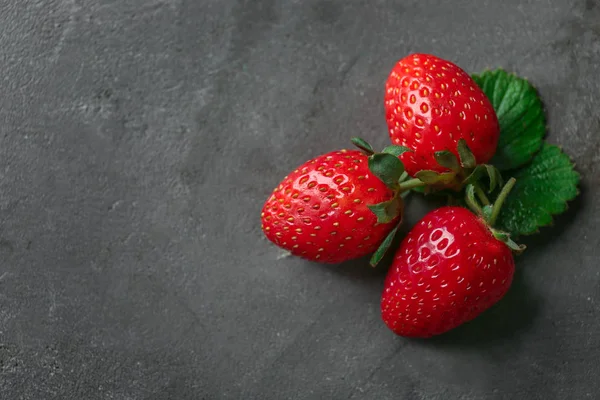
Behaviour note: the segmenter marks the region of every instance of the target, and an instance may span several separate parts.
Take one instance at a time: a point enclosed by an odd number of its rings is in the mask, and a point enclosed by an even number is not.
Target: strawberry
[[[441,334],[473,319],[500,300],[507,292],[512,282],[515,266],[511,250],[522,251],[524,247],[516,245],[506,233],[495,230],[489,226],[497,216],[500,206],[515,181],[511,180],[504,188],[495,205],[486,207],[487,212],[476,206],[481,215],[476,215],[464,207],[448,206],[439,208],[427,214],[406,236],[396,254],[385,281],[381,304],[382,317],[386,325],[398,335],[413,337],[428,337]],[[470,205],[473,201],[473,190],[469,190]]]
[[[450,171],[452,166],[440,162],[437,152],[448,151],[461,158],[463,165],[467,160],[458,151],[458,140],[463,139],[471,153],[472,164],[466,168],[474,168],[475,164],[486,164],[495,153],[500,131],[498,119],[490,101],[469,75],[453,63],[428,54],[412,54],[398,61],[390,73],[386,83],[385,100],[385,110],[390,138],[394,144],[405,146],[414,151],[404,153],[401,158],[409,175],[418,177],[417,172],[425,170],[440,173],[447,172],[453,176],[447,175],[443,180],[443,186],[460,188],[459,183],[466,177],[457,169]],[[459,176],[455,179],[450,179],[455,175]]]
[[[284,178],[264,205],[261,216],[263,232],[270,241],[293,254],[309,260],[325,263],[338,263],[373,253],[383,244],[372,263],[377,263],[389,245],[402,215],[403,205],[399,180],[403,170],[398,154],[399,147],[391,146],[386,150],[393,153],[375,153],[369,144],[357,138],[352,140],[364,151],[344,150],[329,152],[306,162]]]

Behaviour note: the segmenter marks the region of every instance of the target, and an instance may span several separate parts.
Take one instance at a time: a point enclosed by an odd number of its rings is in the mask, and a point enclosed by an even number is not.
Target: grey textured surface
[[[593,0],[466,1],[318,0],[0,0],[0,399],[378,399],[598,399],[600,343],[599,195],[600,173],[600,2]],[[369,269],[364,261],[332,268],[284,257],[262,237],[258,213],[269,192],[291,168],[320,153],[347,146],[350,135],[361,134],[379,147],[387,141],[382,102],[384,79],[395,61],[412,51],[430,52],[454,61],[471,72],[498,65],[527,77],[538,87],[549,112],[549,141],[564,146],[583,174],[582,194],[555,226],[527,242],[531,248],[519,260],[520,271],[509,295],[485,316],[450,334],[427,342],[397,338],[381,323],[378,306],[384,271]],[[422,202],[412,201],[408,226],[427,209]]]

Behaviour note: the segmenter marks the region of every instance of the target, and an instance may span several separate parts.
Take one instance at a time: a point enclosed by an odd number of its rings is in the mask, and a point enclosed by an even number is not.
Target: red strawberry
[[[406,236],[396,254],[385,281],[381,305],[382,317],[387,326],[398,335],[413,337],[428,337],[443,333],[471,320],[500,300],[507,293],[512,281],[515,267],[511,249],[520,250],[503,232],[493,230],[484,219],[461,207],[441,207],[427,214]]]
[[[458,142],[462,137],[473,154],[477,164],[487,163],[495,153],[500,132],[498,120],[492,105],[484,93],[467,73],[453,63],[428,54],[413,54],[401,60],[394,66],[386,82],[385,103],[386,118],[392,143],[410,148],[413,152],[404,153],[401,158],[409,175],[414,176],[421,170],[428,170],[445,173],[449,169],[439,164],[435,156],[436,152],[447,150],[458,156]]]
[[[278,246],[306,259],[326,263],[338,263],[373,253],[389,234],[394,234],[402,213],[403,206],[398,178],[404,169],[394,170],[391,174],[382,174],[380,168],[390,164],[402,167],[397,154],[374,153],[367,143],[359,139],[360,146],[368,156],[357,150],[344,150],[327,153],[305,163],[288,175],[275,190],[264,206],[261,214],[263,231],[267,238]]]

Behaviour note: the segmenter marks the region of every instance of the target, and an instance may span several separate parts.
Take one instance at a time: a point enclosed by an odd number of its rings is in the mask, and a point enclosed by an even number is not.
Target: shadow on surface
[[[399,247],[403,237],[407,234],[409,228],[404,225],[400,228],[392,244],[384,257],[375,268],[370,265],[371,255],[339,264],[333,265],[323,265],[323,267],[328,268],[334,273],[353,280],[364,280],[370,282],[373,280],[381,280],[382,283],[392,262],[395,252]]]
[[[414,342],[422,345],[438,347],[466,347],[479,348],[513,339],[530,328],[537,316],[543,301],[530,285],[525,270],[530,267],[530,260],[534,252],[543,251],[560,239],[561,233],[569,227],[575,219],[576,213],[584,207],[584,195],[587,189],[580,184],[581,194],[569,204],[569,209],[564,213],[556,217],[552,226],[544,227],[537,234],[521,238],[518,242],[526,244],[529,248],[521,255],[515,257],[516,269],[512,286],[506,296],[498,303],[475,319],[453,330],[442,335],[424,340],[415,339]],[[402,226],[387,254],[375,269],[369,266],[370,256],[335,265],[318,265],[327,268],[334,273],[353,280],[360,280],[369,285],[378,280],[382,285],[394,255],[402,240],[413,226],[416,221],[410,221]],[[429,206],[439,206],[433,198]]]
[[[499,342],[511,339],[530,328],[538,314],[543,301],[535,292],[528,281],[528,277],[525,271],[533,266],[531,261],[537,251],[547,251],[550,247],[559,242],[563,232],[576,220],[576,214],[585,206],[584,197],[586,189],[582,182],[580,186],[580,195],[570,203],[567,212],[555,217],[553,225],[541,228],[539,233],[529,236],[521,237],[517,242],[527,245],[528,249],[521,255],[515,256],[516,268],[514,279],[511,288],[505,297],[497,304],[472,321],[444,334],[421,342],[431,346],[483,347],[495,342]]]
[[[583,200],[586,189],[583,184],[580,184],[580,195],[569,204],[569,209],[564,213],[556,217],[552,226],[541,228],[539,233],[533,235],[520,238],[519,242],[527,245],[528,249],[521,255],[515,257],[516,267],[515,276],[511,288],[505,297],[497,304],[474,320],[440,336],[432,338],[421,342],[433,346],[484,347],[491,343],[504,341],[515,337],[529,328],[535,320],[543,301],[533,290],[529,284],[525,271],[533,265],[529,262],[536,251],[546,251],[560,239],[562,233],[576,220],[575,216],[585,205]]]
[[[528,329],[532,324],[537,316],[541,305],[541,300],[532,289],[523,273],[522,264],[518,262],[512,286],[503,299],[494,306],[473,320],[453,330],[439,336],[417,342],[432,346],[457,347],[486,347],[495,342],[501,342],[512,339]]]

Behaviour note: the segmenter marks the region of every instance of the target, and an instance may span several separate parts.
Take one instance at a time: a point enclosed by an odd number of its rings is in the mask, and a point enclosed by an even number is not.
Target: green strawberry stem
[[[480,201],[485,205],[491,204],[478,180],[486,174],[489,179],[489,188],[488,193],[492,192],[497,184],[499,179],[499,172],[494,166],[486,164],[477,164],[474,155],[468,146],[465,140],[461,138],[458,142],[457,147],[458,159],[455,154],[448,150],[437,151],[434,154],[435,159],[439,165],[447,170],[444,172],[439,172],[432,170],[421,170],[414,175],[428,185],[427,192],[437,192],[445,190],[451,190],[458,193],[463,191],[466,185],[471,184],[475,185],[475,192]]]
[[[400,186],[404,182],[410,177],[406,171],[405,170],[399,179]],[[401,198],[404,199],[408,197],[412,191],[410,190],[401,190],[399,194],[400,194]]]
[[[503,242],[513,251],[517,254],[521,253],[526,249],[526,245],[520,245],[513,241],[510,237],[510,235],[505,232],[500,231],[493,228],[491,228],[492,233],[496,239],[497,239]]]
[[[480,201],[485,205],[490,205],[490,202],[485,193],[479,184],[480,183],[477,183],[474,185],[475,191]]]
[[[510,192],[513,188],[516,182],[516,178],[510,178],[499,194],[493,206],[490,218],[489,217],[488,223],[493,226],[497,219],[503,204]]]
[[[487,204],[482,207],[478,204],[475,197],[477,190],[476,184],[469,184],[466,189],[466,193],[465,200],[468,206],[477,214],[484,219],[495,238],[503,242],[512,250],[518,254],[524,251],[526,247],[518,244],[511,239],[510,234],[494,228],[493,226],[497,219],[503,204],[514,186],[516,182],[516,178],[511,178],[504,186],[493,204]]]

